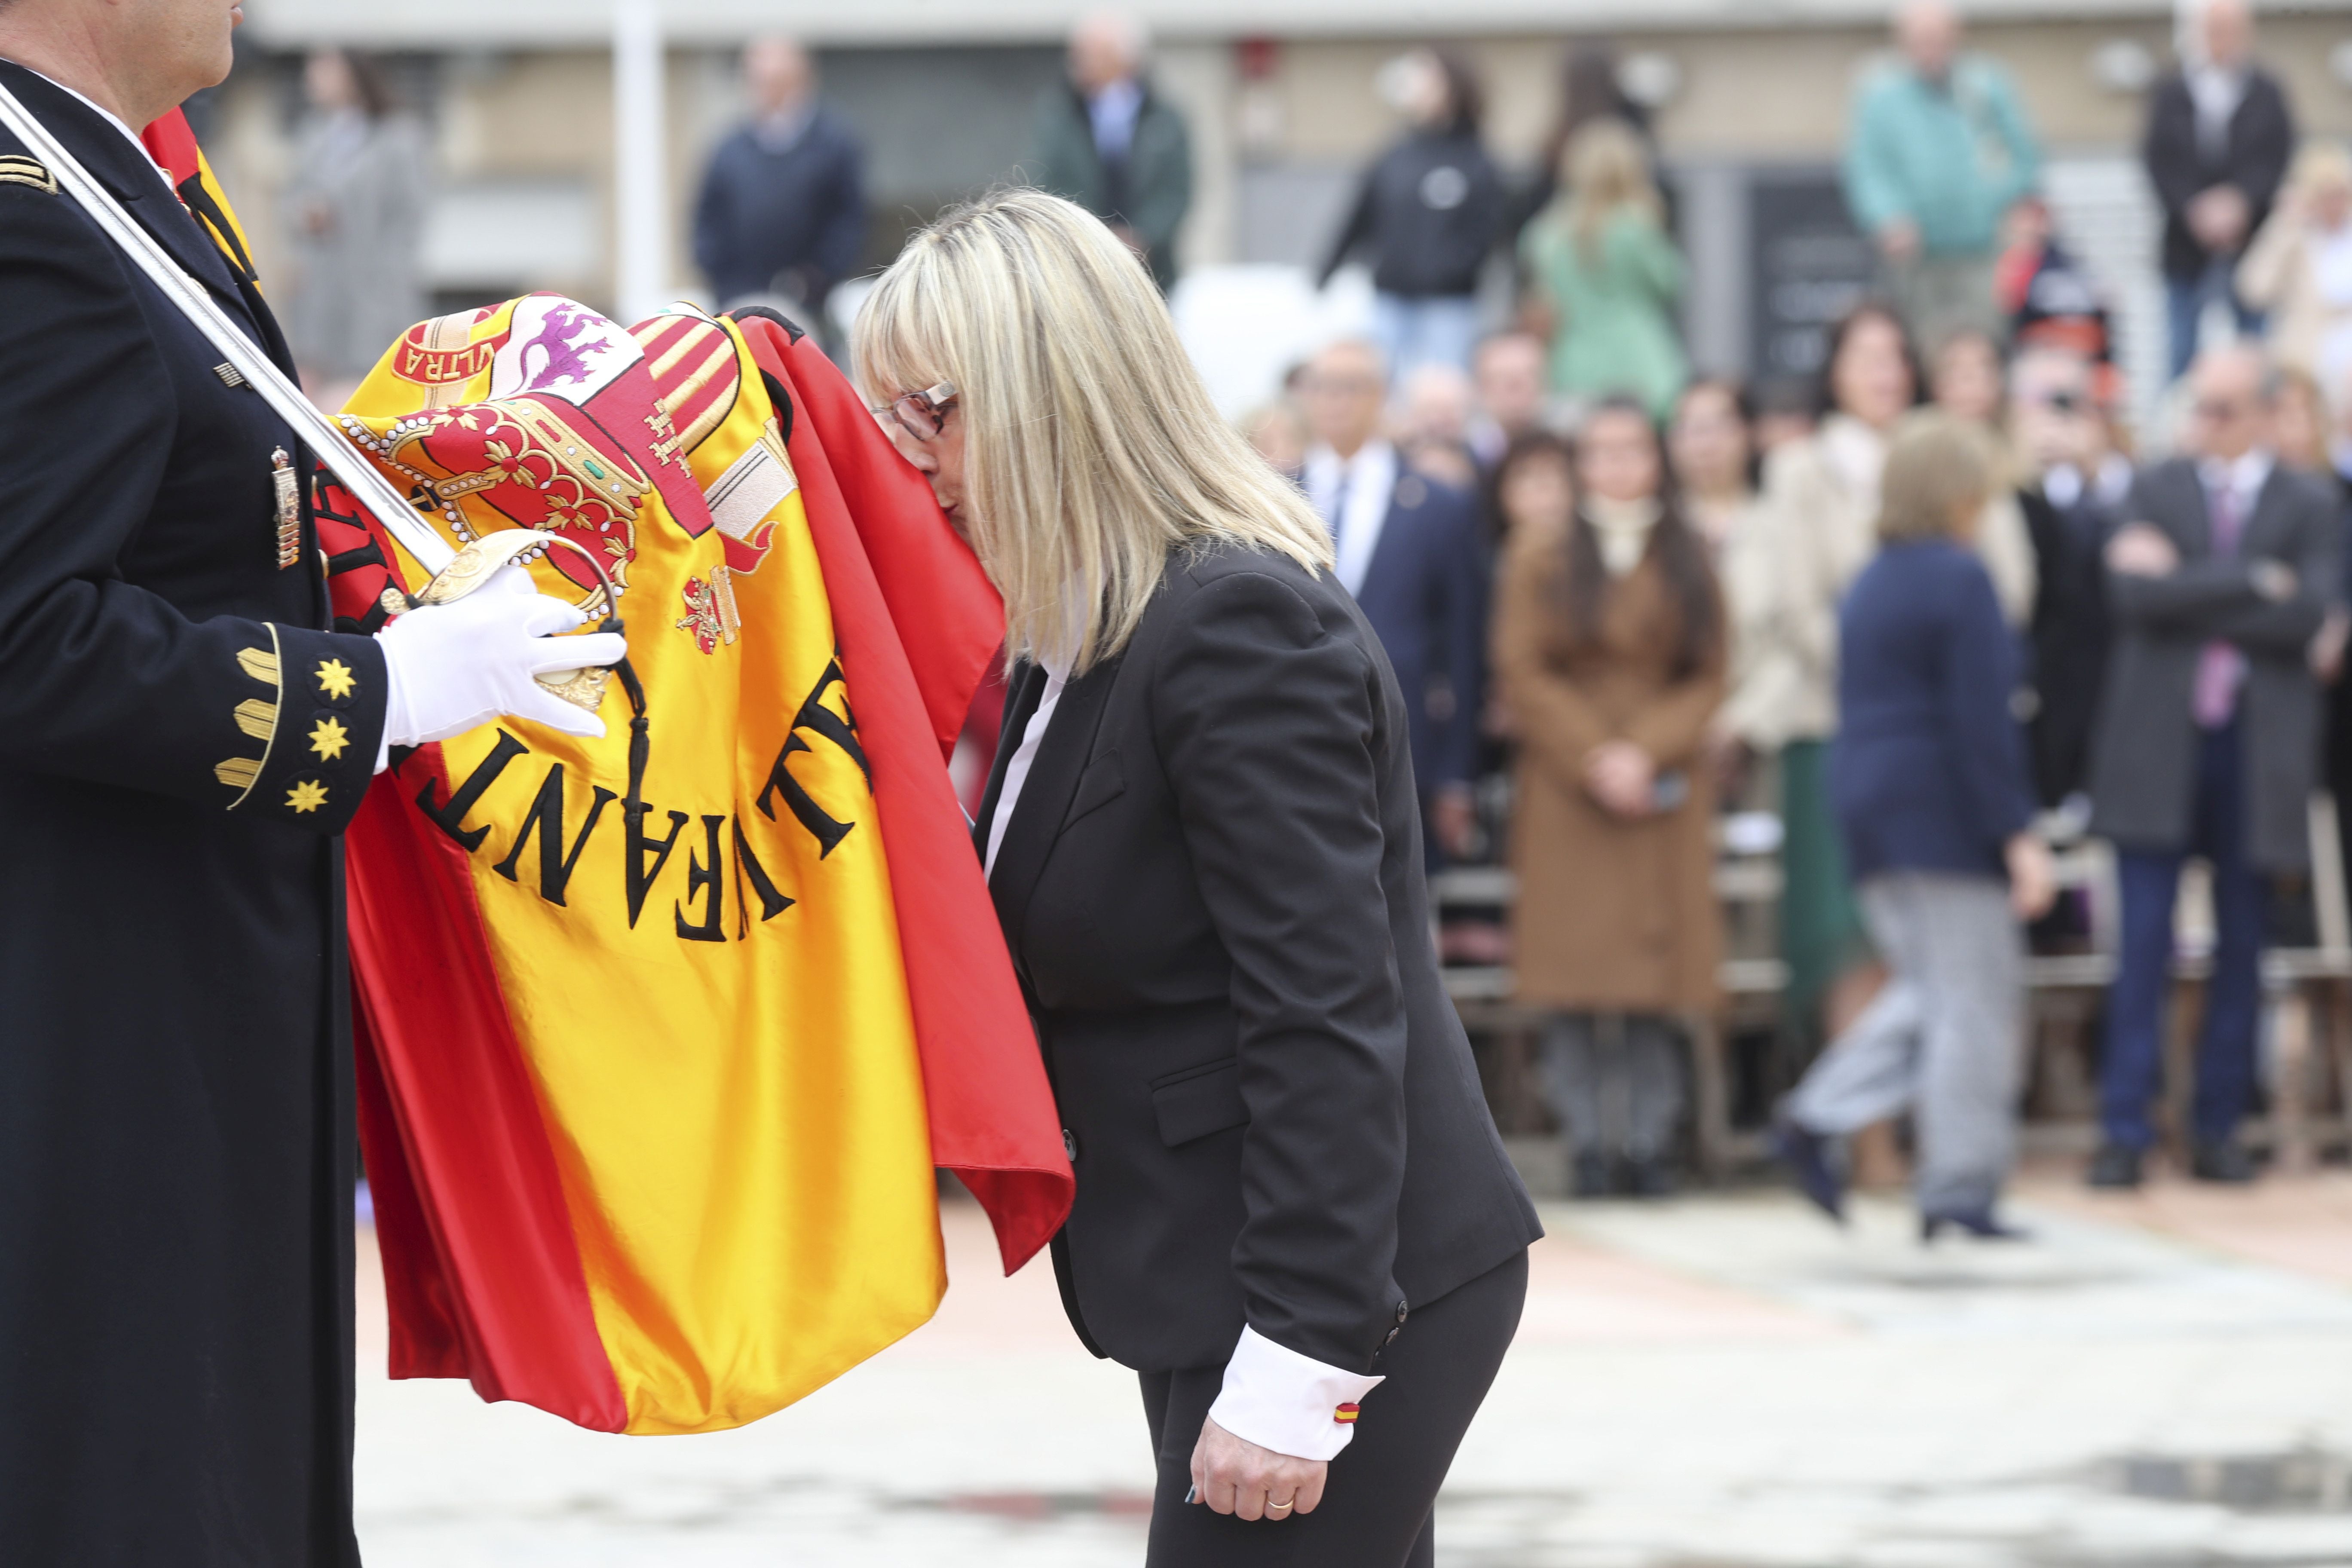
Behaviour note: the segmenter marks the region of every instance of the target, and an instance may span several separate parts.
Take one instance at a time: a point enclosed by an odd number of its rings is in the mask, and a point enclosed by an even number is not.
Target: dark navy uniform
[[[0,131],[0,1560],[85,1568],[276,1568],[357,1563],[351,1517],[352,1098],[339,836],[368,786],[384,723],[385,667],[371,638],[332,632],[312,521],[298,496],[308,460],[289,429],[98,227],[18,141]],[[291,363],[248,269],[226,257],[140,150],[98,112],[27,70],[0,62],[0,79],[283,367]]]

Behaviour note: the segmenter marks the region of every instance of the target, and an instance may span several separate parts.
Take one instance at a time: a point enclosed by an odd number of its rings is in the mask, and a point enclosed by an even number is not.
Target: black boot
[[[1771,1131],[1772,1151],[1790,1168],[1802,1193],[1832,1221],[1843,1226],[1844,1181],[1832,1161],[1828,1140],[1802,1127],[1784,1108],[1776,1117]]]
[[[2192,1150],[2191,1173],[2198,1181],[2224,1184],[2247,1184],[2257,1179],[2258,1168],[2252,1153],[2233,1140],[2211,1142],[2200,1142]]]
[[[2087,1184],[2095,1189],[2130,1190],[2138,1188],[2143,1182],[2143,1151],[2110,1142],[2100,1145],[2090,1164],[2086,1178]]]

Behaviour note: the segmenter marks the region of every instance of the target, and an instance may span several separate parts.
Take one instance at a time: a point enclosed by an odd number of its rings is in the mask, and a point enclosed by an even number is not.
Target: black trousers
[[[1146,1568],[1434,1568],[1433,1502],[1460,1442],[1492,1384],[1519,1322],[1528,1284],[1528,1256],[1524,1253],[1425,1306],[1414,1303],[1407,1326],[1386,1351],[1380,1368],[1386,1379],[1367,1396],[1351,1443],[1332,1461],[1324,1497],[1314,1513],[1253,1522],[1183,1501],[1192,1483],[1189,1465],[1205,1419],[1222,1387],[1223,1366],[1140,1374],[1146,1414],[1159,1463]]]

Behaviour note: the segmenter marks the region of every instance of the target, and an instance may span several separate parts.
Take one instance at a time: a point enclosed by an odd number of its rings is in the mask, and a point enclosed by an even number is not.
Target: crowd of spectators
[[[1378,332],[1324,349],[1247,426],[1261,452],[1304,484],[1411,696],[1432,866],[1491,861],[1515,872],[1506,929],[1447,929],[1457,961],[1509,964],[1519,1007],[1541,1020],[1535,1066],[1582,1194],[1669,1191],[1688,1121],[1690,1026],[1719,1014],[1726,922],[1715,888],[1727,812],[1776,824],[1782,1036],[1806,1070],[1782,1081],[1773,1141],[1809,1194],[1842,1213],[1855,1137],[1906,1118],[1923,1227],[1998,1238],[2023,1078],[2027,942],[2078,940],[2095,896],[2120,936],[2095,1049],[2103,1142],[2087,1173],[2095,1185],[2137,1185],[2149,1151],[2183,864],[2208,863],[2216,939],[2185,1154],[2200,1179],[2251,1180],[2262,949],[2308,852],[2304,802],[2315,782],[2352,782],[2352,698],[2343,697],[2347,423],[2335,410],[2352,384],[2352,159],[2330,143],[2300,146],[2241,0],[2212,0],[2148,101],[2146,169],[2163,208],[2178,427],[2129,428],[2107,298],[2038,192],[2039,142],[2000,63],[1969,48],[1948,4],[1898,6],[1888,56],[1858,79],[1843,179],[1855,227],[1875,246],[1878,286],[1827,332],[1817,387],[1748,386],[1690,366],[1677,329],[1684,268],[1646,124],[1611,84],[1606,50],[1579,49],[1544,178],[1514,194],[1478,144],[1476,79],[1443,50],[1407,56],[1390,83],[1409,129],[1372,167],[1329,259],[1373,264]],[[2051,849],[2091,837],[2112,848],[2113,889],[2058,888]],[[1513,305],[1497,321],[1489,268],[1511,272]]]

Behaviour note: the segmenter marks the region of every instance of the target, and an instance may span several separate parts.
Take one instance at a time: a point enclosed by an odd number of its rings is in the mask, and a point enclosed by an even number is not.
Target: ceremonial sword
[[[462,553],[469,556],[497,554],[488,566],[470,560],[466,570],[450,574],[461,552],[442,538],[330,419],[317,408],[188,272],[134,219],[5,85],[0,85],[0,123],[5,123],[100,227],[167,297],[310,449],[328,470],[433,579],[411,602],[437,603],[461,596],[527,545],[494,533]],[[583,679],[589,671],[541,675],[541,684],[583,707],[593,709],[602,696],[602,679]],[[604,581],[607,625],[617,609],[610,580],[591,552],[583,551]],[[531,542],[546,542],[551,536],[530,531]],[[477,547],[499,540],[489,552]]]

